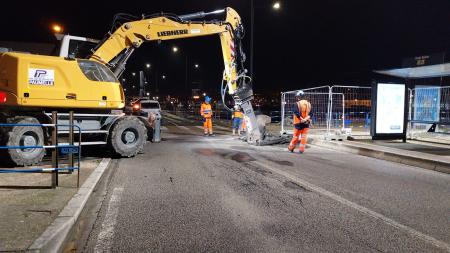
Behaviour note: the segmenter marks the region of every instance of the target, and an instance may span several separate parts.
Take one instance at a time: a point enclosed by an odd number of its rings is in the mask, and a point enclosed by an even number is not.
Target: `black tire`
[[[13,126],[15,127],[2,128],[1,133],[1,146],[43,146],[45,142],[43,127],[23,126]],[[16,149],[2,150],[2,161],[5,165],[16,166],[28,166],[37,164],[41,162],[45,154],[45,150],[41,148],[37,149]],[[39,124],[38,120],[32,117],[16,117],[8,121],[9,123],[20,124]]]
[[[147,140],[147,130],[144,124],[138,118],[126,116],[116,122],[111,131],[109,137],[109,144],[113,152],[117,155],[123,157],[132,157],[136,155],[143,150],[144,145]]]

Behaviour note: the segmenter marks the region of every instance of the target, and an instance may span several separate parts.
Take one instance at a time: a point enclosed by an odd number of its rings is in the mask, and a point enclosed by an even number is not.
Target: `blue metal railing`
[[[22,127],[54,127],[56,132],[58,127],[62,127],[77,128],[79,136],[79,140],[78,145],[54,145],[42,146],[38,145],[32,146],[0,146],[0,150],[11,149],[56,149],[59,151],[62,149],[67,149],[67,154],[77,153],[77,166],[72,167],[56,168],[41,168],[19,169],[0,169],[0,173],[42,173],[64,171],[74,172],[73,171],[77,170],[78,172],[77,186],[79,186],[79,176],[81,165],[81,139],[82,131],[81,127],[76,125],[58,124],[14,124],[6,123],[4,124],[0,124],[0,127],[13,127],[17,126]]]

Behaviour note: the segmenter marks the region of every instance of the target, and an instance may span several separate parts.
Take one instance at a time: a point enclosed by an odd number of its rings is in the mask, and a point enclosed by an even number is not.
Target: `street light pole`
[[[251,29],[250,54],[250,76],[253,81],[254,71],[254,32],[254,0],[251,0]],[[253,84],[254,86],[254,82],[252,82]]]
[[[188,65],[189,67],[188,62],[188,57],[189,56],[185,55],[185,90],[187,95],[188,93]]]

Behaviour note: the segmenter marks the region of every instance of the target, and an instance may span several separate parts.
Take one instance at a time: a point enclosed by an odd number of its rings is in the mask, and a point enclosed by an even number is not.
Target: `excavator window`
[[[85,59],[92,54],[92,50],[97,44],[97,43],[86,41],[70,40],[69,45],[68,57],[73,59],[78,58]]]
[[[88,79],[92,81],[107,82],[115,82],[115,83],[119,82],[118,80],[110,69],[103,65],[94,61],[77,59],[79,60],[77,60],[79,66],[83,73]]]

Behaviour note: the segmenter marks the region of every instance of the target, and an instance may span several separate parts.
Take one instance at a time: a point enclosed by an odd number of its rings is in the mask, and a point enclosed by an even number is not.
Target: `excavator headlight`
[[[0,91],[0,103],[6,103],[7,101],[7,96],[6,92],[4,92]]]

